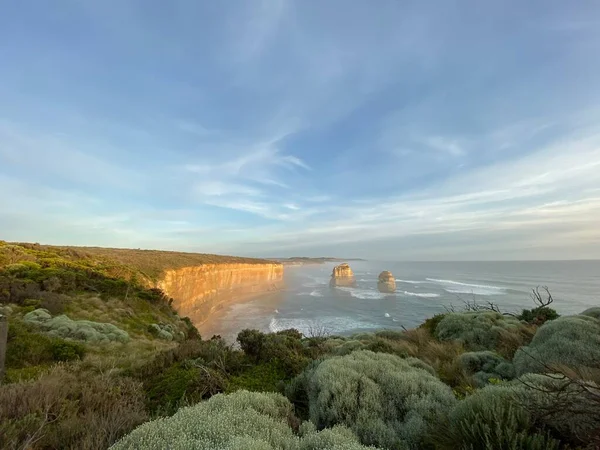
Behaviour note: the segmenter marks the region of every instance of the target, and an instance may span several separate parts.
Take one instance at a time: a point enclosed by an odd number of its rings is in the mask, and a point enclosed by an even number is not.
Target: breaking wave
[[[324,333],[328,334],[339,333],[357,329],[375,329],[380,327],[380,325],[364,321],[352,319],[348,317],[325,317],[317,319],[285,319],[273,317],[268,325],[271,332],[276,332],[292,328],[296,329],[305,335],[310,336],[319,333]]]
[[[348,287],[335,287],[342,291],[347,292],[353,297],[361,299],[382,299],[386,297],[386,294],[381,293],[377,291],[371,290],[363,289]]]
[[[433,293],[416,293],[405,291],[404,290],[404,294],[410,296],[420,297],[425,298],[435,298],[440,296],[439,294]]]

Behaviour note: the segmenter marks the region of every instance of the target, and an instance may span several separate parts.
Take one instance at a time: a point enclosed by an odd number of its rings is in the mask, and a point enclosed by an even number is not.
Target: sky
[[[55,244],[165,249],[256,256],[334,256],[389,260],[511,260],[600,258],[600,2],[524,1],[278,0],[237,1],[87,0],[5,0],[0,15],[0,239]]]

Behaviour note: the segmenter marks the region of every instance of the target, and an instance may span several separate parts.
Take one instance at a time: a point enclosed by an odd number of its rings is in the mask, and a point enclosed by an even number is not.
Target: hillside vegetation
[[[162,291],[148,288],[141,275],[158,262],[136,263],[137,253],[112,259],[110,250],[87,250],[0,243],[0,313],[9,317],[9,333],[5,373],[0,392],[0,449],[219,449],[340,450],[376,449],[403,450],[432,449],[497,450],[593,449],[600,445],[600,310],[594,307],[575,316],[559,317],[537,289],[536,305],[516,316],[502,312],[494,305],[467,304],[465,309],[431,317],[417,329],[401,331],[384,330],[347,337],[322,335],[305,336],[293,329],[270,334],[248,329],[240,332],[234,346],[217,336],[201,338],[188,319],[179,317]]]

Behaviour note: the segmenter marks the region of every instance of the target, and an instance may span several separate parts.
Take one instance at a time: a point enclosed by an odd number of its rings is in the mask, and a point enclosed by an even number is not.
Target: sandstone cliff
[[[344,263],[335,267],[334,267],[330,283],[331,287],[342,286],[354,286],[356,283],[354,275],[352,270],[347,263]]]
[[[156,283],[156,287],[162,289],[166,294],[174,299],[173,306],[181,316],[188,316],[196,324],[201,323],[207,319],[211,313],[227,302],[270,291],[278,290],[283,287],[283,265],[276,263],[252,264],[207,264],[176,269],[166,270],[160,280]]]
[[[391,272],[387,271],[383,271],[378,278],[378,288],[380,292],[385,293],[394,293],[396,290],[396,284],[395,279]]]

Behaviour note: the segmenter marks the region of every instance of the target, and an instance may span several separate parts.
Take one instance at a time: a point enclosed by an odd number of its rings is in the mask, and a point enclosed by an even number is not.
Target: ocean
[[[533,261],[511,262],[385,262],[359,261],[350,263],[358,284],[352,288],[332,288],[328,285],[334,264],[289,266],[285,270],[285,290],[267,294],[244,301],[226,304],[206,322],[198,327],[202,336],[206,338],[216,334],[233,343],[239,330],[249,328],[273,332],[294,327],[306,335],[338,334],[343,335],[380,329],[414,328],[431,316],[443,312],[453,304],[459,310],[465,301],[482,303],[495,302],[503,311],[514,312],[535,307],[529,293],[537,286],[547,286],[554,297],[553,307],[562,315],[576,314],[590,307],[600,306],[600,261]],[[377,289],[377,276],[383,270],[390,270],[396,278],[397,291],[394,295],[380,293]]]

